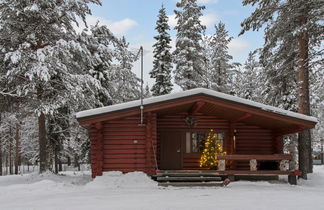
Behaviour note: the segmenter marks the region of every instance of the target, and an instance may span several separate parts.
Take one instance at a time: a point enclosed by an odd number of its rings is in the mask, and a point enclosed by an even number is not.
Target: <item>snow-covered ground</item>
[[[138,172],[130,173],[124,175],[118,172],[105,173],[103,177],[98,177],[92,181],[89,172],[65,172],[61,175],[54,175],[50,173],[39,175],[35,173],[31,174],[6,176],[0,178],[0,210],[20,209],[25,210],[31,210],[35,209],[40,210],[54,209],[61,210],[83,210],[87,209],[94,210],[101,209],[110,210],[128,209],[155,210],[166,209],[164,210],[181,209],[185,210],[196,209],[240,209],[275,210],[286,209],[303,210],[324,209],[324,166],[315,166],[314,174],[309,175],[309,180],[305,181],[300,180],[297,186],[290,185],[283,181],[268,183],[270,182],[250,182],[246,181],[234,182],[226,187],[164,188],[158,187],[156,183],[148,178],[145,174]]]

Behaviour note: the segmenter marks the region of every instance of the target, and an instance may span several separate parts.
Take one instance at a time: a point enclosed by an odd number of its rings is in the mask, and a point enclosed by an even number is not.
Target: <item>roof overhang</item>
[[[300,131],[307,128],[313,128],[317,122],[316,118],[270,106],[234,96],[203,88],[197,88],[191,90],[155,97],[148,98],[143,100],[144,112],[155,112],[161,115],[166,114],[170,114],[180,112],[185,112],[189,115],[195,113],[201,113],[227,119],[234,123],[242,122],[249,124],[257,124],[263,127],[275,130],[282,133],[293,130]],[[125,117],[141,113],[139,108],[141,104],[140,100],[135,101],[133,101],[95,109],[83,111],[76,114],[76,116],[81,125],[87,126],[86,125],[96,122]]]

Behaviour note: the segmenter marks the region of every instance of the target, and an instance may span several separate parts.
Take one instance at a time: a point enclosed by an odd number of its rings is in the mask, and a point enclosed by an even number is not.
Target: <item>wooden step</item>
[[[163,176],[176,177],[202,177],[200,176],[209,177],[213,177],[220,176],[220,174],[218,173],[206,173],[208,172],[202,173],[193,173],[177,172],[170,172],[168,173],[157,173],[157,177]]]
[[[159,176],[161,177],[157,177],[157,181],[169,181],[184,182],[188,181],[193,182],[201,181],[200,182],[204,181],[208,182],[213,181],[220,181],[223,179],[220,177],[203,177],[205,176],[197,177],[193,177],[187,176],[183,177],[177,176]]]
[[[223,183],[221,182],[161,182],[157,185],[165,187],[171,186],[178,187],[215,187],[215,186],[219,187],[223,186]]]
[[[216,173],[219,171],[215,170],[160,170],[160,173]]]

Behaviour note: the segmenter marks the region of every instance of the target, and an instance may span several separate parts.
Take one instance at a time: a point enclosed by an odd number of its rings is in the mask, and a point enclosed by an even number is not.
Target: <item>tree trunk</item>
[[[9,142],[9,173],[10,175],[13,174],[13,162],[12,158],[13,160],[12,155],[13,142],[12,135],[12,129],[10,125],[9,131],[10,135]]]
[[[1,143],[2,145],[1,138],[0,136],[0,168],[1,166],[0,171],[0,176],[4,175],[3,174],[2,171],[3,167],[2,152],[2,147]]]
[[[71,164],[71,159],[68,155],[67,160],[67,165],[70,166]]]
[[[7,152],[6,157],[6,175],[10,174],[9,173],[9,157]]]
[[[78,171],[80,171],[80,168],[79,157],[76,153],[74,156],[74,167],[78,168]]]
[[[0,168],[1,166],[0,171],[0,176],[4,175],[3,174],[2,172],[3,166],[2,151],[2,146],[1,135],[0,137]],[[0,112],[0,126],[1,124],[1,115],[2,115]]]
[[[59,156],[58,161],[58,171],[63,171],[62,166],[62,162],[60,157],[62,156]]]
[[[58,153],[57,148],[55,148],[54,153],[54,164],[55,168],[54,169],[56,174],[58,174],[59,170],[58,165]]]
[[[19,123],[16,123],[16,134],[15,138],[16,142],[15,149],[15,174],[18,174],[18,168],[20,164],[20,137],[19,135],[20,127]]]
[[[308,52],[308,43],[309,45],[308,35],[307,31],[302,31],[298,38],[298,52],[299,56],[298,65],[298,107],[298,112],[306,115],[310,115],[309,85]],[[302,172],[302,178],[307,179],[307,173],[312,173],[312,160],[311,155],[312,157],[311,139],[310,130],[306,130],[299,134],[298,140],[299,146],[298,144],[299,154],[299,167]],[[307,21],[306,17],[302,16],[300,19],[300,24],[304,26],[306,25]]]
[[[42,112],[38,118],[39,134],[39,173],[42,173],[46,171],[48,167],[47,166],[47,159],[46,154],[47,156],[46,147],[47,142],[46,137],[45,116]]]

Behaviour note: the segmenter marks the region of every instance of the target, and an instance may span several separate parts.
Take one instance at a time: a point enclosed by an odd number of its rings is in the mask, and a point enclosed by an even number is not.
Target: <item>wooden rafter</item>
[[[244,120],[249,118],[253,115],[249,113],[246,113],[240,117],[230,121],[233,123],[237,123],[243,120]]]
[[[202,107],[204,104],[205,106],[205,102],[203,101],[197,101],[190,109],[188,112],[188,115],[193,115],[197,113]]]
[[[306,129],[307,128],[305,128],[302,126],[295,126],[290,128],[284,129],[278,129],[273,131],[276,136],[281,136],[291,134],[300,132]]]

